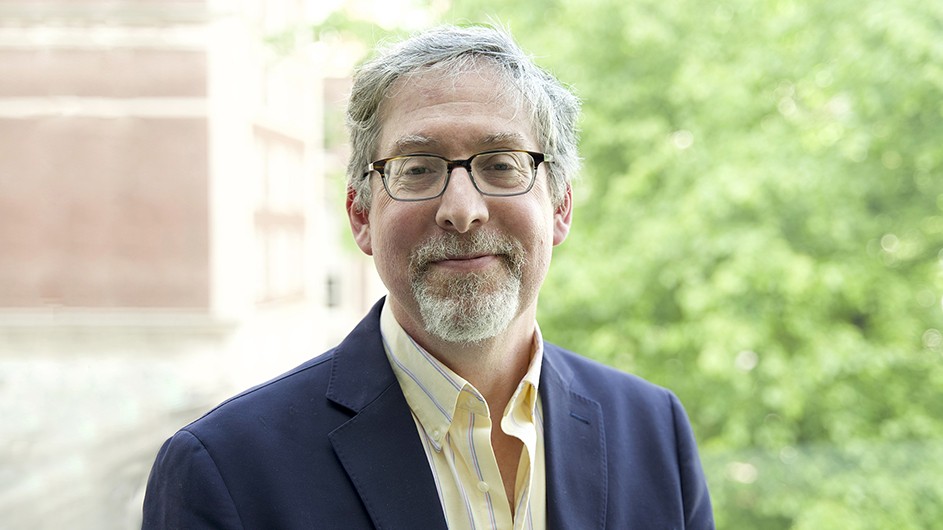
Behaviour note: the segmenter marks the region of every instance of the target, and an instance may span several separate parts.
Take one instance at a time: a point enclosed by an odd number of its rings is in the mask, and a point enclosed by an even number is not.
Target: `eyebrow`
[[[423,148],[436,147],[439,143],[432,138],[417,134],[413,134],[402,137],[395,141],[392,147],[394,153],[399,153],[418,148]]]
[[[479,143],[484,146],[510,145],[514,144],[521,145],[525,142],[524,136],[519,133],[513,132],[504,132],[488,135],[481,139]]]
[[[440,145],[440,142],[433,138],[420,134],[412,134],[403,137],[394,142],[392,147],[394,153],[400,153],[420,148],[425,149],[434,149]],[[486,148],[490,147],[505,146],[520,146],[525,143],[525,139],[522,134],[515,132],[501,132],[499,133],[489,134],[480,138],[476,144]]]

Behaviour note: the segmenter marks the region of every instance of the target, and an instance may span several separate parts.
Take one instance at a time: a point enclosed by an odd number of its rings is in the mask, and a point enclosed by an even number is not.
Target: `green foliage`
[[[343,11],[334,11],[319,24],[310,29],[313,39],[319,41],[329,39],[338,36],[364,43],[367,49],[373,49],[379,42],[406,35],[402,31],[395,29],[387,29],[372,22],[354,17]]]
[[[932,528],[943,520],[943,349],[943,268],[943,3],[914,0],[751,1],[713,2],[670,0],[566,0],[506,3],[493,0],[455,0],[451,20],[504,20],[519,40],[584,99],[582,152],[586,169],[576,188],[575,224],[570,239],[559,249],[541,301],[540,322],[547,338],[676,390],[692,417],[713,492],[719,528]]]

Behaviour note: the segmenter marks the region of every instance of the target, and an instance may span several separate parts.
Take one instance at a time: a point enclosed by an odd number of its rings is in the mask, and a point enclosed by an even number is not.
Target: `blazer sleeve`
[[[703,472],[695,441],[686,412],[677,397],[671,392],[671,400],[677,444],[678,459],[681,475],[681,489],[685,519],[685,529],[699,530],[704,529],[715,529],[713,513],[705,476]]]
[[[198,438],[186,430],[181,430],[166,442],[160,450],[148,480],[144,503],[143,530],[156,529],[242,529],[243,527],[233,501],[218,469],[211,456]]]

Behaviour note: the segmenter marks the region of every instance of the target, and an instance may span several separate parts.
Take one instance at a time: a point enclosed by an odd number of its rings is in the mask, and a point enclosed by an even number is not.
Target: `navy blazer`
[[[306,529],[319,528],[446,529],[434,480],[411,413],[384,352],[378,323],[382,300],[339,346],[277,378],[234,397],[176,433],[161,448],[149,478],[144,504],[144,529]],[[545,426],[545,457],[547,488],[547,527],[551,529],[708,529],[714,527],[709,495],[688,420],[678,399],[668,391],[545,342],[540,387]]]

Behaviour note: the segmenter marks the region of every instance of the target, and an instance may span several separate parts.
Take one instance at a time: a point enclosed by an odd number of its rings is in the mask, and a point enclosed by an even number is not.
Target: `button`
[[[432,436],[434,440],[439,441],[441,441],[441,431],[438,429],[434,429],[432,432]]]
[[[486,493],[490,490],[490,486],[485,482],[484,481],[480,481],[477,485],[478,488],[481,492]]]

